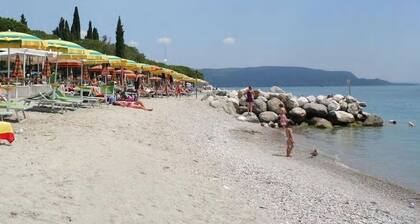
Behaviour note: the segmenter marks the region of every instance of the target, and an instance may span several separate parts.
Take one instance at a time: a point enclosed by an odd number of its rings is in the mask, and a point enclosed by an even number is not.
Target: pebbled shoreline
[[[138,222],[151,223],[369,223],[417,223],[420,206],[413,209],[408,207],[409,200],[420,198],[417,194],[390,184],[344,169],[321,155],[313,159],[308,159],[307,149],[298,141],[295,156],[290,159],[282,156],[284,152],[284,137],[279,129],[265,128],[255,124],[238,121],[220,109],[210,109],[208,104],[192,98],[144,99],[146,105],[155,108],[152,113],[114,106],[81,110],[60,115],[29,113],[30,119],[14,127],[24,129],[12,147],[3,146],[0,167],[0,195],[4,202],[0,206],[0,223],[134,223]],[[299,141],[304,141],[304,137],[299,137]]]

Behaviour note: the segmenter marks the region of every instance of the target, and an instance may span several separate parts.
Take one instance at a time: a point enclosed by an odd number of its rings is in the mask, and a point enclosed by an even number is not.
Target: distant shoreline
[[[352,85],[352,87],[374,87],[393,86],[419,86],[420,84],[420,83],[396,83],[394,84],[376,85]],[[316,85],[279,85],[282,87],[348,87],[345,85],[326,85],[322,86]],[[236,86],[215,86],[218,88],[241,88],[241,86]],[[268,86],[255,86],[251,84],[249,84],[255,88],[269,88],[275,84]],[[244,89],[247,86],[243,86]]]

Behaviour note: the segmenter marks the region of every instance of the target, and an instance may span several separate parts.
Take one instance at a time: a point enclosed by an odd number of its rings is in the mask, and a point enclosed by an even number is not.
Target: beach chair
[[[81,98],[77,96],[69,96],[63,93],[61,90],[57,89],[55,92],[56,96],[57,99],[62,101],[75,103],[78,106],[84,106],[87,104],[93,107],[94,105],[99,103],[99,100],[95,98],[89,97],[85,97]]]
[[[4,108],[1,108],[0,111],[0,120],[3,121],[5,117],[9,117],[12,116],[13,113],[9,110]]]
[[[74,103],[70,102],[61,101],[57,99],[51,99],[42,93],[40,93],[41,98],[38,102],[38,107],[49,108],[51,108],[51,112],[55,112],[56,109],[59,109],[59,111],[65,111],[68,109],[75,110],[76,108]]]
[[[27,117],[25,111],[33,108],[34,107],[30,105],[30,101],[26,100],[22,101],[14,101],[0,102],[0,108],[2,109],[11,110],[15,111],[17,123],[18,122],[25,120]],[[21,112],[23,116],[23,119],[20,119],[19,114],[19,112]]]

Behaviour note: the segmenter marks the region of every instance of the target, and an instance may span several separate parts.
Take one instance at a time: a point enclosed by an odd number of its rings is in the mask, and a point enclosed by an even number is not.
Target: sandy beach
[[[29,112],[29,119],[22,123],[14,124],[15,130],[23,129],[23,133],[16,135],[16,142],[11,146],[2,145],[0,156],[0,223],[417,223],[419,219],[420,196],[407,190],[348,170],[321,155],[313,159],[308,158],[309,143],[302,137],[297,137],[296,155],[292,158],[284,157],[284,137],[280,129],[265,128],[255,124],[238,121],[225,113],[209,107],[207,103],[191,97],[179,99],[171,98],[145,99],[146,105],[154,108],[153,112],[104,105],[100,108],[85,109],[59,114]],[[416,201],[416,208],[409,208],[410,201]]]

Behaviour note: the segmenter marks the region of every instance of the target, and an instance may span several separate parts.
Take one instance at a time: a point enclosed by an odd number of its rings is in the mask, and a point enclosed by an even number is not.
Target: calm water
[[[344,164],[359,171],[400,185],[420,192],[420,86],[378,86],[370,87],[352,87],[352,95],[363,101],[368,102],[368,107],[364,110],[368,112],[376,113],[383,117],[386,123],[384,127],[380,128],[340,128],[332,130],[320,130],[311,128],[303,130],[303,134],[311,140],[309,145],[300,145],[310,149],[314,145],[324,153],[329,155]],[[338,94],[347,95],[347,87],[285,87],[284,89],[292,93],[297,96],[319,95]],[[419,125],[415,128],[411,128],[407,125],[409,121],[417,121]],[[395,125],[388,124],[387,121],[392,119],[399,122]],[[259,88],[264,91],[268,91],[268,88]]]

